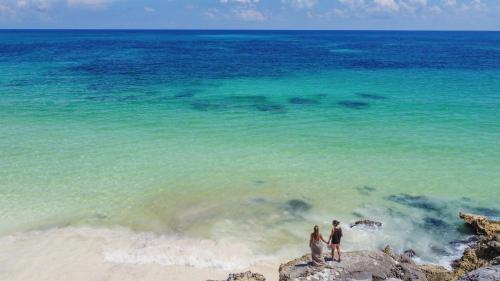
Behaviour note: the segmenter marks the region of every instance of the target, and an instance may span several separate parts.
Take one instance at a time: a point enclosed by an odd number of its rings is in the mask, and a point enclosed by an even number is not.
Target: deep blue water
[[[346,223],[364,216],[384,221],[384,228],[377,233],[347,232],[345,245],[348,249],[381,247],[389,235],[396,249],[418,248],[423,259],[437,262],[457,252],[449,241],[464,238],[456,214],[463,209],[493,216],[500,215],[497,199],[500,194],[500,32],[308,31],[263,31],[1,30],[0,35],[0,234],[57,225],[121,225],[138,230],[215,239],[228,238],[247,243],[257,254],[284,251],[302,252],[304,236],[315,223],[327,227],[333,216]],[[270,242],[262,242],[264,235]]]

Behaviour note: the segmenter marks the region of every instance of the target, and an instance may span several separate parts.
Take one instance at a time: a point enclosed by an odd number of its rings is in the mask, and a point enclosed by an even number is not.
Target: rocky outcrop
[[[461,278],[460,277],[459,281],[499,281],[500,279],[500,265],[495,266],[485,267],[470,272],[466,274]]]
[[[458,280],[462,281],[483,280],[493,280],[500,281],[500,222],[490,220],[486,217],[460,213],[460,217],[477,232],[478,236],[460,259],[454,262],[452,272],[440,266],[432,265],[417,265],[411,258],[417,254],[412,250],[407,250],[401,255],[395,254],[390,246],[385,247],[382,251],[367,251],[347,252],[342,254],[342,262],[333,262],[327,256],[327,263],[323,266],[316,267],[311,264],[310,254],[281,265],[279,271],[280,281],[298,281],[357,280],[392,280],[415,281],[447,281]],[[359,226],[380,227],[381,223],[369,220],[361,220],[351,224],[351,227]]]
[[[461,277],[466,273],[482,267],[493,265],[500,265],[500,235],[495,236],[491,236],[481,237],[478,242],[466,249],[462,257],[454,262],[453,265],[456,278],[457,277]],[[499,278],[500,281],[500,275]]]
[[[453,263],[455,277],[460,278],[463,276],[467,276],[466,273],[485,267],[496,265],[500,265],[500,222],[487,219],[486,217],[476,215],[460,213],[460,217],[469,225],[474,228],[477,234],[480,235],[477,241],[465,250],[462,257]],[[500,275],[496,277],[500,280]]]
[[[341,262],[332,262],[331,258],[327,257],[327,263],[323,266],[312,266],[310,255],[306,255],[302,257],[281,265],[279,271],[279,281],[297,281],[358,280],[372,280],[376,281],[380,280],[427,281],[444,281],[451,280],[451,273],[444,268],[430,265],[424,266],[417,265],[413,261],[406,259],[401,259],[397,256],[392,256],[382,251],[358,251],[343,253]]]
[[[425,264],[426,265],[420,265],[419,267],[424,273],[428,281],[449,281],[453,280],[453,276],[452,272],[441,266]]]
[[[464,252],[463,256],[453,263],[454,270],[452,272],[443,267],[435,265],[418,265],[411,258],[417,255],[412,249],[407,250],[401,255],[395,254],[389,244],[381,251],[359,251],[342,253],[342,262],[332,261],[330,256],[325,256],[326,262],[324,266],[313,266],[309,254],[293,260],[281,265],[279,269],[279,281],[349,281],[353,280],[398,281],[500,281],[500,222],[491,220],[482,216],[460,213],[460,217],[477,232],[478,236],[470,241],[471,245]],[[231,274],[226,281],[265,281],[264,275],[248,272],[236,274]],[[381,223],[368,220],[363,220],[352,223],[351,227],[357,226],[380,227]]]
[[[465,223],[473,227],[478,235],[484,235],[491,236],[495,235],[500,234],[500,221],[496,221],[490,220],[486,217],[472,214],[460,213],[459,217],[465,221]]]
[[[382,226],[382,224],[381,222],[365,219],[363,220],[359,220],[355,222],[350,224],[350,228],[356,227],[359,226],[363,226],[374,229],[378,228]]]
[[[222,281],[264,281],[266,280],[264,276],[261,274],[257,273],[253,273],[250,271],[246,271],[248,272],[240,273],[229,274],[229,277],[225,280]],[[207,280],[210,281],[212,280]]]

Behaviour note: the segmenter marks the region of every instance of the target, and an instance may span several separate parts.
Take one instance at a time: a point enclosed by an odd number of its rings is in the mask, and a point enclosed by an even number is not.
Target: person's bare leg
[[[341,259],[340,246],[339,244],[336,245],[338,257],[338,262],[341,262]]]
[[[334,245],[331,245],[331,255],[332,263],[335,259],[334,258],[335,249]]]

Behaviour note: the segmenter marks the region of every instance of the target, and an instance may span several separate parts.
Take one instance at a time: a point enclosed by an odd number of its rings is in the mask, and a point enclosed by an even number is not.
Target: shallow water
[[[457,250],[451,241],[466,238],[467,232],[456,217],[460,209],[499,217],[498,199],[500,194],[500,51],[500,33],[452,32],[298,32],[176,31],[0,31],[0,230],[2,234],[64,226],[123,226],[138,231],[149,231],[177,237],[233,241],[247,245],[256,255],[289,256],[306,251],[308,232],[318,223],[326,236],[332,217],[341,220],[345,231],[345,249],[376,248],[391,243],[398,251],[413,247],[422,260],[445,263]],[[385,223],[380,230],[349,230],[347,224],[361,217],[376,219]]]

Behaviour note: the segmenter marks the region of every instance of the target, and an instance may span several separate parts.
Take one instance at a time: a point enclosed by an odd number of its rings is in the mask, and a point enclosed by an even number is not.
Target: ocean
[[[339,219],[344,230],[343,248],[348,250],[381,248],[389,243],[398,251],[414,248],[419,260],[449,266],[449,261],[461,253],[460,241],[471,235],[458,218],[459,210],[500,218],[500,32],[312,31],[214,31],[69,30],[1,30],[0,35],[0,236],[10,236],[73,230],[93,238],[92,230],[103,232],[120,229],[123,236],[157,239],[146,252],[128,246],[105,253],[108,260],[118,262],[219,267],[229,269],[244,267],[259,259],[284,259],[308,252],[308,236],[315,224],[328,237],[332,219]],[[383,222],[380,229],[350,228],[349,223],[365,218]],[[218,253],[221,244],[238,248],[240,259]],[[183,251],[168,246],[183,242]]]

